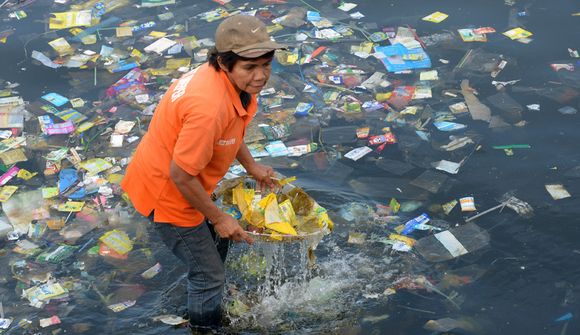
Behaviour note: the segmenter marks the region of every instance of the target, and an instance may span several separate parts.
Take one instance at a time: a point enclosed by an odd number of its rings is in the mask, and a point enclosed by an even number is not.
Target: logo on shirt
[[[182,96],[184,95],[187,86],[193,77],[196,72],[199,68],[196,68],[183,76],[181,79],[179,79],[175,87],[171,96],[171,102],[174,102]]]
[[[230,139],[222,139],[218,140],[217,144],[221,146],[225,146],[232,145],[236,143],[236,138],[232,138]]]

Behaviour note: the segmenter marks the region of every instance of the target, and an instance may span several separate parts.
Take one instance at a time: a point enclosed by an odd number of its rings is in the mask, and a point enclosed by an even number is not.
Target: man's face
[[[260,92],[267,82],[270,76],[272,59],[255,59],[250,60],[239,60],[230,72],[225,66],[221,66],[222,70],[226,73],[229,79],[238,91],[244,91],[250,94],[256,94]]]

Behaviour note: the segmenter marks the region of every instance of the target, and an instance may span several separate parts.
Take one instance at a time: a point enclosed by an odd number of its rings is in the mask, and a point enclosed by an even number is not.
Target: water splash
[[[290,243],[276,243],[260,241],[251,246],[243,245],[235,245],[228,263],[229,303],[229,316],[233,330],[291,331],[296,329],[315,328],[328,329],[334,325],[338,327],[343,322],[348,322],[357,317],[357,309],[370,293],[382,292],[389,283],[386,276],[390,262],[389,258],[378,259],[363,252],[353,254],[353,250],[345,250],[332,239],[321,244],[320,259],[315,266],[309,265],[308,251],[313,248],[312,241],[297,241]],[[256,271],[256,264],[260,264],[260,271]]]

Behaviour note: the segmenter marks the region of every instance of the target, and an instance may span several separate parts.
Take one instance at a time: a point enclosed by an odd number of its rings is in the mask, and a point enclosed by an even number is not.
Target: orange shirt
[[[257,110],[257,99],[253,96],[247,109],[243,108],[239,95],[227,76],[223,71],[217,71],[207,63],[188,73],[172,84],[158,105],[150,124],[147,134],[143,137],[128,167],[121,185],[130,198],[137,211],[148,217],[154,210],[154,220],[184,227],[195,226],[203,222],[204,215],[191,206],[170,178],[169,172],[171,159],[187,173],[196,177],[210,196],[220,179],[224,176],[235,158],[244,136],[245,130]]]

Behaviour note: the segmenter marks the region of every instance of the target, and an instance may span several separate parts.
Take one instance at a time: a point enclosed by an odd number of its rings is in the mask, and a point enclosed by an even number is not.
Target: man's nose
[[[254,80],[257,81],[267,80],[268,76],[268,69],[264,68],[258,68],[254,73]]]

